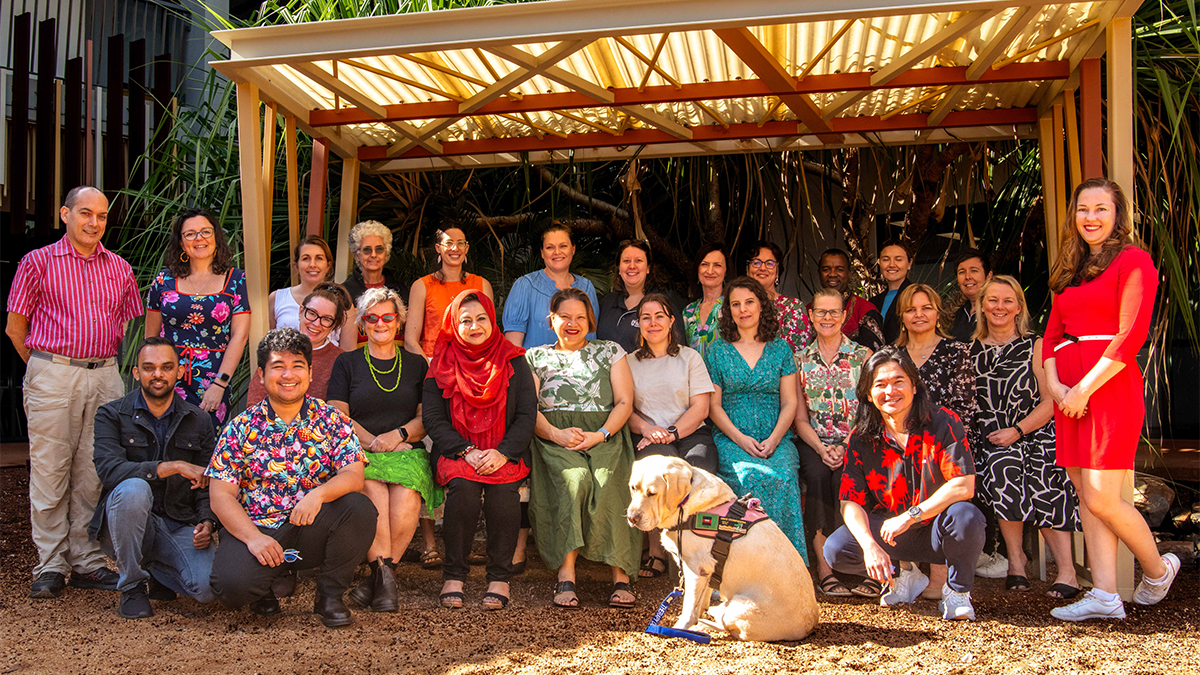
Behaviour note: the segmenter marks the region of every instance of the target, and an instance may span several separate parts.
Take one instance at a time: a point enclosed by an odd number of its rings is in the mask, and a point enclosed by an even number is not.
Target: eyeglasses
[[[385,323],[390,323],[396,320],[398,316],[395,312],[381,315],[370,314],[363,317],[363,320],[369,324],[373,325],[381,321]]]
[[[764,260],[756,258],[749,261],[749,267],[756,268],[764,267],[769,270],[774,270],[778,267],[778,262],[774,260]]]
[[[319,323],[322,326],[327,328],[333,326],[335,322],[335,317],[331,316],[325,316],[321,315],[316,311],[307,307],[303,309],[303,314],[304,318],[310,321]]]
[[[456,241],[447,241],[440,244],[443,248],[450,250],[456,249],[459,250],[466,250],[469,246],[469,242],[462,240]]]
[[[813,309],[812,312],[816,318],[824,318],[828,317],[835,318],[839,318],[842,314],[844,310],[836,309]]]
[[[214,236],[215,232],[214,228],[210,227],[199,230],[189,231],[182,234],[182,238],[187,241],[193,241],[199,238],[206,239],[210,239]]]
[[[369,255],[373,254],[378,255],[385,255],[387,252],[386,246],[381,245],[373,247],[361,247],[359,250],[365,255]]]

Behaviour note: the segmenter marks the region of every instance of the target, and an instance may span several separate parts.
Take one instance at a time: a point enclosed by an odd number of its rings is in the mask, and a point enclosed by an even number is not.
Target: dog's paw
[[[682,617],[678,620],[677,620],[673,626],[674,629],[679,630],[688,630],[693,628],[696,624],[688,620],[688,617]]]

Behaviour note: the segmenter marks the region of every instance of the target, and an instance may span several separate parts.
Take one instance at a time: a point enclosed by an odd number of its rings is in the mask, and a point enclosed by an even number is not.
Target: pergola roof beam
[[[802,71],[798,74],[797,79],[802,80],[809,75],[818,63],[820,63],[836,44],[853,25],[858,19],[850,19],[836,32],[819,52],[815,56],[811,58]]]
[[[1041,51],[1050,46],[1091,28],[1099,23],[1099,19],[1097,18],[1075,27],[1063,33],[1055,35],[1026,49],[1020,51],[999,61],[992,66],[992,69],[997,70],[1016,62],[1025,57]]]
[[[1039,9],[1031,7],[1018,9],[1008,21],[995,38],[988,43],[967,69],[966,79],[973,81],[977,80],[989,71],[993,63],[1004,54],[1005,50],[1038,13]]]
[[[1097,16],[1098,25],[1087,34],[1073,50],[1068,59],[1071,73],[1075,74],[1083,59],[1099,57],[1105,50],[1107,26],[1113,19],[1133,16],[1144,0],[1114,0],[1102,7]],[[1049,112],[1053,103],[1057,98],[1067,83],[1063,81],[1051,83],[1046,89],[1038,102],[1039,112],[1043,116]]]

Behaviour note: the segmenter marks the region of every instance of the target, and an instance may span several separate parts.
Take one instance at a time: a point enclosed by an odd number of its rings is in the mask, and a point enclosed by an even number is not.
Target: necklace
[[[388,393],[394,392],[398,387],[400,380],[402,370],[400,361],[398,348],[394,345],[395,355],[395,360],[391,368],[385,371],[381,370],[377,370],[374,366],[369,353],[369,345],[364,345],[363,350],[364,356],[374,381],[381,391]],[[389,374],[396,371],[396,377],[395,384],[390,388],[385,387],[379,382],[378,374]]]

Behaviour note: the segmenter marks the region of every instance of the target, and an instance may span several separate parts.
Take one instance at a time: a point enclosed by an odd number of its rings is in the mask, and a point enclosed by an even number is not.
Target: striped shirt
[[[24,344],[27,348],[74,358],[107,358],[117,355],[124,333],[123,323],[144,313],[132,267],[123,259],[100,244],[92,255],[85,257],[77,252],[65,236],[56,243],[30,252],[19,263],[7,302],[8,311],[24,315],[31,325]]]

